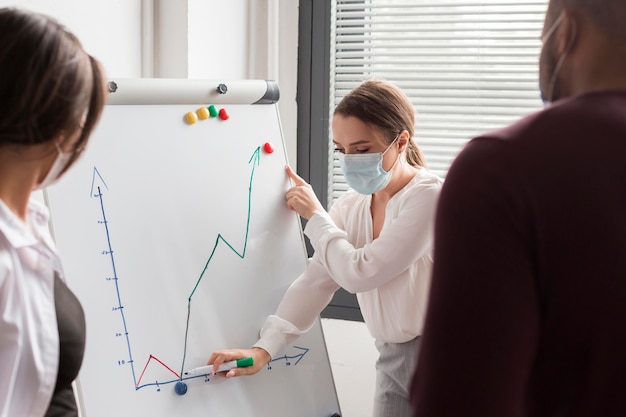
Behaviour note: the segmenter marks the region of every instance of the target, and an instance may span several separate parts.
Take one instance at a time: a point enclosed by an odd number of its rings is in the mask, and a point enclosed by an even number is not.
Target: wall
[[[298,0],[106,0],[0,0],[0,7],[17,6],[45,13],[57,18],[78,36],[87,50],[102,62],[109,78],[161,77],[180,78],[235,79],[255,78],[277,80],[281,90],[279,107],[289,161],[294,167],[296,163],[296,100],[297,72]],[[340,403],[345,417],[363,417],[371,415],[371,397],[373,393],[375,350],[372,339],[363,323],[324,319],[323,324]],[[35,197],[41,198],[39,191]]]
[[[65,0],[61,1],[41,0],[0,0],[0,7],[10,6],[21,7],[48,14],[58,19],[77,35],[87,50],[99,59],[103,63],[108,74],[118,77],[135,77],[140,75],[141,69],[141,41],[140,32],[141,0],[109,0],[105,2],[92,0]]]
[[[84,47],[88,51],[102,62],[108,77],[129,78],[141,76],[142,66],[142,49],[141,24],[142,0],[110,0],[106,2],[91,0],[65,0],[61,1],[41,0],[0,0],[0,7],[19,7],[47,14],[57,19],[78,36]],[[43,202],[43,195],[40,190],[32,195]],[[114,31],[109,29],[115,27]]]
[[[87,50],[102,62],[109,78],[160,77],[174,78],[235,79],[272,79],[278,82],[281,90],[279,106],[289,160],[293,166],[296,162],[296,111],[295,100],[297,80],[297,25],[298,1],[272,0],[231,0],[227,2],[214,0],[109,0],[105,2],[97,0],[0,0],[0,7],[11,6],[22,7],[48,14],[58,19],[79,37]]]

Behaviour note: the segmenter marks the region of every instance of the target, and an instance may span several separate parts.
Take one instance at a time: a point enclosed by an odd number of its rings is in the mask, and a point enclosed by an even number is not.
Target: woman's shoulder
[[[422,167],[406,186],[393,196],[389,203],[390,207],[400,210],[411,209],[411,208],[420,209],[426,206],[430,206],[435,205],[438,199],[443,182],[441,178]]]
[[[416,174],[406,186],[400,191],[407,199],[424,193],[431,194],[438,194],[443,184],[443,179],[440,177],[424,168],[420,168]]]

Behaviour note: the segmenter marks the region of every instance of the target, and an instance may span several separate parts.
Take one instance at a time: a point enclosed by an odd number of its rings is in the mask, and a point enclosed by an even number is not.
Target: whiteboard
[[[226,379],[220,376],[185,376],[181,371],[204,365],[213,350],[251,347],[266,317],[274,312],[285,290],[306,266],[306,254],[299,218],[285,206],[284,193],[290,186],[284,170],[287,161],[276,104],[220,104],[231,114],[229,119],[210,118],[193,124],[185,123],[185,113],[198,110],[198,104],[138,104],[108,104],[83,156],[58,184],[45,191],[52,218],[52,228],[70,287],[82,302],[87,322],[87,342],[84,360],[77,383],[81,412],[85,417],[192,416],[329,416],[340,411],[319,319],[313,329],[271,361],[268,367],[254,376]],[[153,84],[148,91],[153,102],[159,96]],[[184,382],[187,393],[179,395],[174,388]],[[158,87],[165,90],[166,101],[171,100],[172,88]],[[269,154],[263,148],[268,142],[276,149]]]

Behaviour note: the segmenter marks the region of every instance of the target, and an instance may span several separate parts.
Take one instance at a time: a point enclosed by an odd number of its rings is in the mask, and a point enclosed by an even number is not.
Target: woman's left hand
[[[318,211],[325,211],[315,194],[311,186],[305,180],[300,177],[287,165],[286,170],[288,176],[294,181],[295,186],[288,190],[286,194],[287,206],[298,213],[302,217],[308,220]]]
[[[213,365],[216,372],[221,373],[228,378],[236,376],[251,375],[255,374],[270,362],[271,358],[268,352],[261,348],[257,347],[254,347],[250,349],[230,349],[213,352],[213,353],[207,363],[209,365]],[[248,367],[240,367],[234,368],[228,371],[220,371],[219,367],[225,362],[239,359],[249,357],[253,358],[253,365]]]

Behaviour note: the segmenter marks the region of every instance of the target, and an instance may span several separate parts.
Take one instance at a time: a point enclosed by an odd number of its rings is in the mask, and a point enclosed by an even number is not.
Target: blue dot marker
[[[187,384],[181,381],[180,381],[175,384],[175,392],[179,395],[185,395],[188,389]]]

